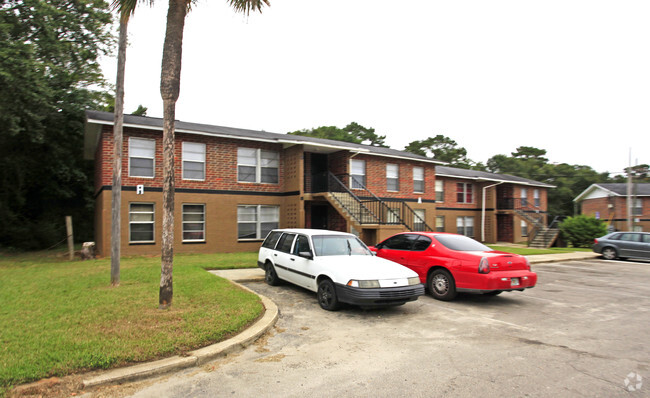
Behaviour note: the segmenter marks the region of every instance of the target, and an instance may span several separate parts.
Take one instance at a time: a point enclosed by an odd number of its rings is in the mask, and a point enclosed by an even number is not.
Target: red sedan
[[[434,298],[447,301],[454,299],[458,292],[464,292],[497,295],[504,291],[522,290],[534,287],[537,281],[537,276],[531,269],[528,259],[524,256],[494,250],[466,236],[448,233],[424,232],[408,232],[395,235],[370,248],[377,256],[388,259],[408,267],[417,273]]]

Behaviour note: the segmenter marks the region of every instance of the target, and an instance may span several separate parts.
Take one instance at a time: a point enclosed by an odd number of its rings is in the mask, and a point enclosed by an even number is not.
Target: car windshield
[[[319,235],[317,236],[313,236],[312,239],[316,256],[328,256],[351,255],[372,255],[368,248],[357,238],[353,236],[341,235]]]
[[[435,238],[444,246],[451,250],[460,251],[492,251],[492,249],[475,240],[465,236],[457,235],[436,235]]]

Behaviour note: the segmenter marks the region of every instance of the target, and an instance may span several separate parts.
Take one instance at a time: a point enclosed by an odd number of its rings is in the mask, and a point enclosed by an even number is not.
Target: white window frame
[[[182,173],[181,175],[183,180],[198,181],[205,181],[206,177],[206,148],[206,143],[186,142],[182,142]],[[203,178],[185,178],[185,162],[190,163],[202,163],[203,167]],[[188,158],[190,154],[195,154],[202,155],[203,160],[186,160],[186,155]],[[185,147],[195,146],[195,148],[202,148],[202,151],[195,151]]]
[[[472,216],[458,216],[456,225],[457,227],[457,233],[463,235],[470,237],[474,237],[475,233],[476,233],[475,228],[474,217]],[[470,226],[472,229],[472,233],[471,235],[467,234],[467,230]],[[462,232],[458,230],[462,227]],[[467,225],[470,224],[472,225]]]
[[[350,188],[352,189],[361,190],[365,188],[357,184],[366,185],[366,161],[362,159],[350,159]],[[355,168],[353,165],[354,163],[363,167],[361,167],[363,174],[355,174]],[[356,179],[353,177],[362,177]]]
[[[426,210],[424,209],[413,209],[414,213],[415,213],[413,225],[414,225],[415,231],[424,231],[426,227]]]
[[[540,194],[540,190],[538,189],[534,189],[533,193],[534,195],[534,206],[538,207],[541,205]]]
[[[388,192],[399,192],[399,165],[397,164],[388,163],[386,166],[386,183]],[[396,189],[390,189],[389,183],[392,179],[396,185]]]
[[[279,228],[280,218],[280,206],[274,205],[237,205],[237,241],[255,241],[264,240],[266,236],[262,236],[262,223],[267,222],[274,222],[277,224],[275,228],[271,228],[271,230]],[[239,223],[253,224],[257,225],[256,226],[256,238],[239,238]],[[239,221],[239,208],[252,208],[256,209],[255,214],[255,221]],[[261,212],[262,208],[272,208],[276,209],[277,219],[274,221],[263,221],[261,218]]]
[[[413,189],[414,193],[424,193],[425,191],[425,174],[424,167],[414,166],[413,169]],[[422,189],[417,191],[416,187],[416,181],[421,182],[422,184]],[[417,174],[421,174],[421,179],[420,176],[420,175]]]
[[[528,235],[528,230],[527,223],[525,220],[521,220],[520,224],[521,230],[521,236],[523,237],[527,237]]]
[[[129,157],[128,161],[129,173],[129,177],[140,178],[155,179],[155,169],[156,165],[155,158],[156,150],[155,139],[144,138],[134,137],[129,137]],[[152,159],[152,175],[150,176],[133,175],[131,169],[131,158],[142,159]],[[133,152],[132,147],[134,141],[137,141],[151,143],[153,146],[153,153],[151,157],[145,156],[132,156]]]
[[[205,242],[206,234],[205,221],[206,223],[206,208],[205,204],[199,203],[182,203],[182,232],[181,236],[183,242]],[[185,224],[202,224],[203,226],[202,230],[201,230],[203,237],[202,239],[185,239],[184,235],[185,231]],[[185,214],[202,214],[204,220],[200,221],[185,221]],[[185,206],[202,206],[202,213],[190,212],[185,210]],[[188,232],[199,232],[193,230]]]
[[[643,202],[642,198],[635,198],[632,209],[632,215],[639,216],[643,214]],[[643,231],[638,231],[641,232]]]
[[[444,202],[444,181],[442,180],[436,180],[435,183],[435,196],[436,202],[440,203]],[[438,200],[438,195],[440,193],[441,198],[442,199]]]
[[[147,244],[151,243],[155,243],[155,203],[147,202],[129,202],[129,209],[129,243],[139,244],[143,243]],[[132,240],[132,235],[131,226],[134,224],[152,224],[152,240]],[[131,221],[131,214],[152,214],[152,221]],[[139,211],[140,212],[135,212],[131,210],[131,205],[151,205],[152,209],[150,213],[149,211],[145,212]]]
[[[242,147],[238,147],[237,160],[237,179],[238,183],[250,183],[276,185],[280,183],[280,151],[269,150],[258,148]],[[240,163],[239,150],[241,149],[256,151],[255,152],[256,165],[247,164]],[[255,167],[255,181],[246,181],[240,180],[239,173],[239,166],[251,167]],[[277,182],[262,182],[262,168],[272,168],[276,169],[277,177]],[[277,162],[277,167],[264,167],[262,164],[264,157],[262,156],[264,152],[269,153],[273,153],[278,157],[275,159]]]
[[[475,193],[474,184],[470,183],[456,183],[456,203],[465,204],[469,204],[474,203],[475,195]],[[462,195],[463,201],[458,201],[458,184],[462,184],[463,186]],[[472,200],[468,202],[467,199],[468,187],[472,188],[471,189],[472,196]]]
[[[436,220],[435,231],[438,232],[445,232],[445,216],[436,216]],[[440,223],[438,222],[441,221]],[[443,229],[438,229],[441,228]]]
[[[522,206],[526,206],[528,205],[528,201],[527,188],[521,188],[521,192],[520,194],[521,198]]]

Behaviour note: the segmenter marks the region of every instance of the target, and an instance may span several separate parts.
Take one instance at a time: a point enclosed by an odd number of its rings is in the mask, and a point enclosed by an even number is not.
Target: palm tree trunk
[[[173,297],[173,254],[174,232],[174,194],[175,180],[174,171],[175,127],[174,123],[175,117],[175,107],[180,91],[180,79],[182,55],[182,47],[184,23],[188,5],[187,0],[169,0],[169,5],[161,71],[161,94],[164,109],[163,126],[163,211],[161,269],[161,275],[159,297],[159,309],[165,309],[171,306]]]
[[[119,39],[119,43],[117,65],[116,88],[113,137],[114,141],[113,162],[112,199],[112,217],[111,240],[111,285],[116,286],[120,284],[121,231],[121,195],[122,153],[123,133],[124,81],[126,57],[128,22],[128,17],[120,16]]]

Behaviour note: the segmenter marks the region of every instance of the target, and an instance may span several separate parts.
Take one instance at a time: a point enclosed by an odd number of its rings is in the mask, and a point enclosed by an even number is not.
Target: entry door
[[[329,208],[325,205],[312,205],[311,210],[311,228],[316,229],[328,229],[328,214]]]
[[[312,191],[313,193],[322,192],[328,192],[328,177],[327,173],[328,169],[328,154],[323,154],[311,153],[311,167]]]
[[[514,242],[513,221],[513,216],[509,214],[497,214],[497,240],[501,242]]]

